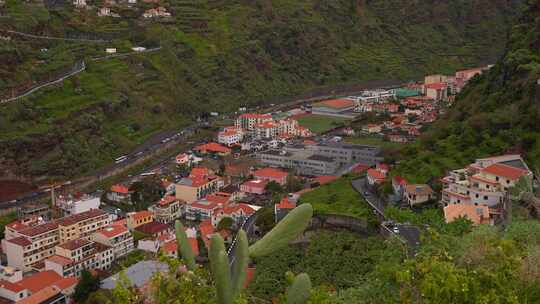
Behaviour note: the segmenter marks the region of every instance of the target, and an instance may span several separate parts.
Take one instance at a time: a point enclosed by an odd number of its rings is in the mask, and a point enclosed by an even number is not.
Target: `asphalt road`
[[[401,240],[406,242],[409,247],[415,247],[420,245],[420,239],[421,231],[419,227],[408,223],[392,223],[390,224],[386,222],[386,216],[384,213],[386,203],[382,200],[367,187],[367,179],[363,177],[352,181],[352,185],[355,190],[360,193],[379,217],[381,221],[381,225],[392,234],[397,236]]]
[[[255,213],[247,219],[243,224],[241,228],[245,231],[248,237],[248,240],[252,238],[254,235],[254,225],[257,219],[257,213]],[[232,269],[236,260],[236,248],[237,244],[236,239],[236,235],[233,241],[227,252],[228,255],[230,268]]]

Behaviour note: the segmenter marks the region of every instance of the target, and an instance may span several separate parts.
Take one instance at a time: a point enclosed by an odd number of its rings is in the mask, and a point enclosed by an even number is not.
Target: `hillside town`
[[[518,154],[480,159],[466,168],[453,171],[441,179],[444,187],[440,194],[426,184],[413,184],[392,173],[392,166],[385,163],[381,146],[347,143],[347,136],[358,136],[353,128],[337,125],[322,133],[315,132],[300,123],[302,117],[313,115],[354,120],[372,112],[379,122],[362,125],[360,133],[366,135],[379,135],[389,142],[404,144],[419,136],[424,128],[438,118],[467,81],[487,68],[456,72],[456,76],[427,75],[424,83],[411,83],[399,88],[368,90],[356,96],[318,101],[282,112],[256,113],[241,109],[231,125],[221,127],[212,140],[198,143],[174,157],[167,175],[157,170],[111,185],[106,191],[89,194],[71,193],[57,193],[51,188],[51,205],[38,205],[22,208],[16,221],[6,225],[2,246],[2,259],[4,266],[0,270],[0,297],[11,303],[63,303],[71,298],[83,270],[89,270],[102,278],[102,288],[113,289],[120,265],[131,255],[143,255],[143,259],[129,266],[128,278],[136,283],[134,287],[142,289],[150,282],[151,274],[163,267],[157,260],[158,256],[176,257],[179,251],[173,226],[177,219],[184,221],[191,250],[201,259],[208,250],[211,235],[220,234],[228,245],[233,245],[238,229],[248,230],[250,239],[263,236],[262,210],[270,210],[273,223],[279,222],[301,202],[302,195],[338,180],[341,176],[352,175],[365,179],[369,190],[360,193],[367,197],[379,192],[378,188],[385,183],[391,184],[392,194],[388,196],[388,204],[407,206],[411,208],[434,201],[439,201],[447,223],[463,216],[476,224],[496,224],[504,220],[507,191],[523,177],[531,176],[531,172]],[[142,202],[145,207],[140,207],[142,193],[135,186],[149,180],[158,181],[152,190],[160,195],[152,202]],[[337,129],[343,136],[332,136]],[[393,231],[399,238],[399,228]]]

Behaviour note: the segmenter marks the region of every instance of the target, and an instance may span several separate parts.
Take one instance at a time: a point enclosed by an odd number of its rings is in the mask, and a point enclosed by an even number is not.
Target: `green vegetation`
[[[76,285],[75,290],[72,298],[78,302],[80,302],[87,299],[90,294],[98,290],[100,286],[100,280],[97,276],[93,276],[87,269],[83,269],[81,273],[81,277],[79,283]]]
[[[39,92],[23,101],[0,106],[0,158],[9,160],[4,167],[19,174],[59,176],[63,177],[84,174],[109,163],[150,136],[162,130],[180,128],[201,113],[218,109],[222,112],[237,110],[240,105],[249,106],[310,90],[340,84],[392,78],[407,80],[432,72],[452,72],[457,68],[475,66],[481,62],[492,61],[501,53],[514,2],[481,0],[467,1],[419,1],[412,5],[406,0],[350,1],[346,0],[328,1],[311,0],[289,1],[216,2],[164,1],[163,5],[173,13],[173,19],[158,21],[140,21],[141,13],[152,5],[141,2],[133,8],[120,8],[123,18],[98,18],[95,11],[76,10],[70,5],[56,5],[48,11],[40,2],[8,0],[3,8],[0,28],[13,29],[33,34],[45,34],[62,37],[112,39],[106,43],[70,42],[15,38],[1,46],[0,93],[5,96],[62,74],[78,60],[86,58],[89,70],[63,83]],[[104,56],[104,47],[116,47],[121,54],[136,45],[149,47],[162,46],[160,52],[104,61],[89,61],[90,57]]]
[[[338,117],[311,114],[304,116],[300,117],[297,119],[300,125],[307,128],[312,132],[316,134],[320,134],[342,125],[347,121],[347,119]]]
[[[412,182],[425,182],[443,176],[448,169],[456,169],[468,164],[476,158],[509,153],[523,153],[530,168],[537,171],[540,167],[540,123],[540,113],[538,105],[540,94],[536,82],[540,77],[540,57],[538,53],[539,38],[537,34],[540,26],[536,20],[539,15],[537,8],[532,8],[524,14],[513,28],[509,45],[506,54],[489,72],[479,77],[475,77],[457,98],[455,104],[444,118],[436,122],[432,128],[416,143],[403,150],[403,161],[399,169],[400,173]]]
[[[300,197],[300,204],[308,203],[312,205],[316,214],[338,215],[342,215],[354,217],[364,220],[370,221],[374,220],[373,214],[367,203],[363,199],[361,195],[352,187],[351,182],[354,177],[346,176],[306,193]]]
[[[130,253],[126,256],[121,259],[119,263],[115,264],[111,270],[111,273],[115,273],[120,271],[130,266],[146,259],[146,255],[144,251],[137,249],[136,249]]]
[[[17,213],[15,212],[11,212],[11,213],[4,215],[0,217],[0,238],[2,238],[4,237],[5,225],[6,225],[16,220],[17,218]]]
[[[400,149],[405,146],[405,144],[392,142],[386,140],[381,137],[375,136],[355,136],[353,137],[347,137],[343,140],[348,143],[355,144],[374,145],[382,147],[384,149]]]

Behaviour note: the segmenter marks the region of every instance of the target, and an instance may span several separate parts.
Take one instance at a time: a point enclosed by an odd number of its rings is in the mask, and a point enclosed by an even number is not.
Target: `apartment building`
[[[111,247],[114,255],[114,259],[117,259],[126,255],[133,251],[134,247],[134,240],[132,235],[126,226],[121,225],[117,224],[108,226],[101,230],[96,232],[92,236],[92,241]]]
[[[111,265],[114,260],[113,248],[102,244],[84,239],[77,239],[55,246],[55,255],[50,257],[45,260],[45,270],[52,270],[63,277],[80,276],[83,269],[91,269],[106,270],[110,269]]]
[[[61,243],[82,238],[89,238],[95,232],[102,229],[111,223],[111,220],[109,216],[105,211],[98,209],[93,209],[87,211],[62,218],[56,221],[58,225],[58,230]]]
[[[451,204],[464,204],[480,206],[496,207],[502,203],[507,192],[522,176],[533,177],[531,172],[519,155],[506,155],[497,157],[479,159],[474,163],[465,168],[451,171],[443,180],[442,203],[445,207]]]
[[[169,195],[162,198],[162,199],[148,209],[153,213],[154,220],[158,222],[168,224],[173,222],[182,215],[182,209],[184,204],[173,195]]]
[[[218,133],[218,143],[230,146],[237,144],[238,144],[242,141],[243,137],[243,130],[235,127],[230,127],[223,130]]]
[[[313,154],[312,152],[304,150],[300,151],[270,150],[256,154],[261,163],[267,166],[293,169],[297,174],[306,175],[331,175],[337,172],[339,168],[338,164],[334,159],[319,155]]]
[[[235,226],[240,227],[247,218],[257,211],[251,206],[247,204],[241,203],[235,203],[233,204],[229,204],[222,207],[219,207],[214,210],[213,211],[211,219],[212,225],[216,228],[222,219],[227,217],[232,219]]]
[[[58,224],[53,222],[45,223],[19,230],[14,230],[2,240],[2,246],[7,258],[7,262],[8,266],[18,268],[25,272],[33,270],[33,265],[42,261],[46,258],[54,254],[54,248],[60,241]]]
[[[186,218],[190,220],[202,220],[211,218],[214,210],[220,207],[226,206],[230,200],[230,196],[220,195],[209,195],[202,199],[197,201],[186,205]]]
[[[268,122],[272,122],[273,120],[272,116],[269,114],[246,113],[241,115],[236,119],[235,126],[244,130],[250,131],[254,130],[256,125],[259,125]]]
[[[192,171],[189,177],[181,179],[176,185],[176,199],[190,203],[201,199],[207,195],[214,193],[218,191],[222,188],[224,184],[223,180],[219,177],[215,175],[207,173],[200,173]]]

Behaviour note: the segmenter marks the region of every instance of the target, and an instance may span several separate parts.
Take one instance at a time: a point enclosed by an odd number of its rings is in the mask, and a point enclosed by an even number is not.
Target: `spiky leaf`
[[[215,283],[217,294],[218,304],[232,304],[233,302],[232,286],[231,281],[229,263],[228,258],[226,253],[223,238],[218,234],[214,234],[211,239],[211,243],[209,252],[210,264],[213,278]]]
[[[176,240],[178,252],[178,258],[182,257],[188,269],[192,271],[196,269],[196,264],[193,252],[183,225],[179,220],[176,220],[175,225]]]
[[[294,209],[269,232],[260,240],[248,248],[250,257],[258,257],[267,255],[286,246],[290,242],[297,238],[308,226],[313,214],[313,207],[309,204],[302,204]]]
[[[304,273],[297,275],[292,284],[288,289],[286,295],[286,304],[306,304],[310,296],[311,287],[312,287],[310,279],[308,275]]]
[[[244,282],[246,277],[246,270],[248,266],[249,262],[248,240],[246,232],[243,230],[239,230],[237,237],[237,244],[235,250],[235,261],[233,269],[233,280],[232,278],[233,293],[235,297],[237,296],[243,287]]]

